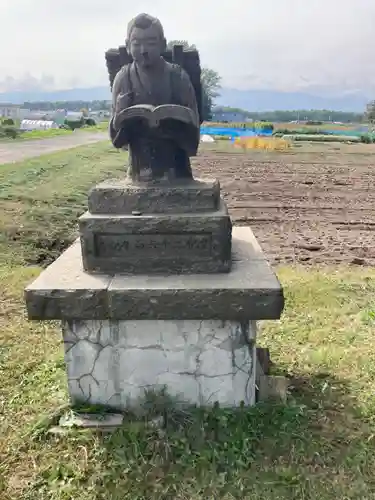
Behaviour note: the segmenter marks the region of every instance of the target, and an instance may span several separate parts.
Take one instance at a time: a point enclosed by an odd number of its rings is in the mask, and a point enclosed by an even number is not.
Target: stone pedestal
[[[218,181],[213,179],[177,180],[172,184],[162,182],[150,184],[135,183],[125,179],[109,179],[92,188],[88,196],[88,209],[91,214],[102,214],[131,215],[135,211],[141,214],[150,214],[167,213],[171,214],[188,213],[203,213],[215,211],[220,203],[220,185]]]
[[[173,274],[222,273],[229,272],[231,267],[231,244],[232,226],[226,205],[220,198],[220,186],[218,182],[207,180],[181,181],[170,184],[163,182],[149,184],[136,184],[122,179],[122,181],[107,181],[95,187],[89,194],[89,211],[79,219],[83,264],[85,270],[89,272],[140,274]]]
[[[145,391],[150,390],[158,392],[166,388],[169,396],[179,403],[186,404],[209,405],[216,401],[222,406],[239,406],[243,401],[247,406],[255,403],[255,347],[256,325],[254,321],[242,324],[233,321],[207,320],[168,320],[126,320],[66,320],[62,323],[69,391],[73,404],[88,400],[92,404],[100,404],[118,409],[136,408],[145,396]]]
[[[79,239],[36,279],[25,291],[29,319],[38,320],[61,319],[70,394],[73,403],[104,404],[117,409],[133,408],[142,403],[145,391],[164,388],[181,402],[208,405],[218,402],[224,406],[238,406],[242,401],[248,406],[255,403],[255,349],[257,320],[280,318],[284,303],[282,288],[267,262],[250,229],[245,227],[234,227],[233,232],[232,266],[231,273],[171,275],[153,275],[89,274],[83,268]]]
[[[29,319],[38,320],[61,320],[70,397],[73,403],[100,404],[123,410],[141,406],[147,391],[165,391],[181,404],[211,405],[217,402],[223,406],[251,405],[255,403],[256,337],[256,321],[279,318],[284,305],[282,288],[267,262],[250,228],[233,228],[226,205],[220,197],[219,182],[210,180],[182,181],[171,183],[136,184],[121,180],[101,183],[89,193],[89,211],[79,219],[80,238],[69,248],[26,289],[25,295]]]
[[[107,215],[86,213],[79,220],[81,239],[83,263],[85,270],[89,272],[96,272],[138,274],[179,274],[212,273],[229,272],[231,265],[231,238],[232,226],[226,206],[222,203],[216,211],[205,213],[127,215]]]

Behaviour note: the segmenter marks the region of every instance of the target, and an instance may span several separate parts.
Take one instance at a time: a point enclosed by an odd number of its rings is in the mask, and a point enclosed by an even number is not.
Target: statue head
[[[128,25],[126,45],[128,50],[133,58],[133,60],[142,66],[150,67],[158,63],[161,55],[162,55],[166,48],[166,40],[165,40],[163,27],[158,19],[147,14],[140,14],[133,18]]]

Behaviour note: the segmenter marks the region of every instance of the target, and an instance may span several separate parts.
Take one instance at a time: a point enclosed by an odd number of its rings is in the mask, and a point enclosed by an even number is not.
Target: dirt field
[[[350,263],[358,265],[375,265],[375,147],[367,145],[307,144],[288,153],[268,153],[251,151],[245,154],[235,152],[229,145],[213,152],[208,145],[195,161],[196,175],[217,177],[221,183],[223,195],[228,204],[234,223],[250,225],[272,263],[300,262],[304,264],[315,263]]]

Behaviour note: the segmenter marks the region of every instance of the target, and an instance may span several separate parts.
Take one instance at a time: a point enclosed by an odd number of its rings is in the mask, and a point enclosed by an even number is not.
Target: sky
[[[375,0],[187,0],[136,0],[0,0],[0,91],[20,90],[61,89],[76,87],[93,87],[109,83],[104,58],[104,50],[124,43],[128,21],[138,13],[145,12],[158,17],[163,24],[167,40],[183,39],[195,44],[200,52],[202,65],[215,69],[221,75],[223,86],[242,89],[269,89],[294,91],[307,89],[334,93],[338,90],[375,92],[375,59],[373,46],[375,27]]]

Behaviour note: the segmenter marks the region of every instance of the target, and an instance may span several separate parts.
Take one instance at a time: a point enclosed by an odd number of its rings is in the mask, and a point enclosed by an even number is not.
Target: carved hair
[[[164,40],[164,30],[160,21],[156,18],[147,14],[143,13],[138,15],[134,18],[128,23],[127,34],[127,39],[129,40],[132,32],[134,28],[146,29],[152,26],[155,26],[159,32],[161,40]]]

